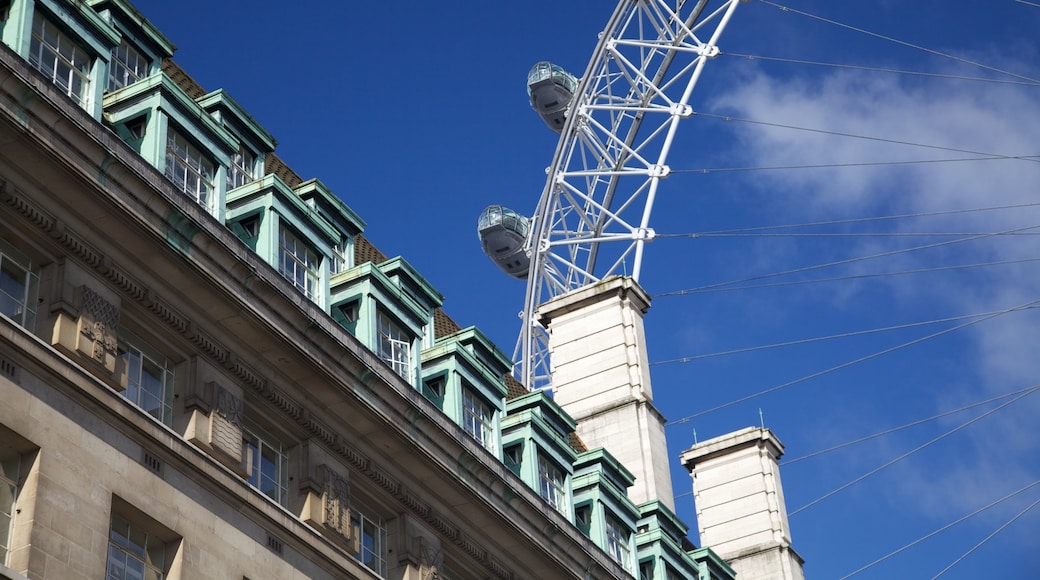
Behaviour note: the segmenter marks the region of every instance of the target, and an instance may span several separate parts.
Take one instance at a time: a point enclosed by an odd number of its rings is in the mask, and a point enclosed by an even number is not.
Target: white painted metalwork
[[[531,257],[521,334],[514,356],[517,378],[531,389],[550,387],[551,373],[546,332],[536,319],[536,308],[547,300],[620,273],[639,280],[644,245],[655,237],[648,223],[660,180],[668,176],[667,156],[680,121],[693,115],[689,99],[707,61],[719,54],[717,42],[741,0],[621,0],[609,21],[573,97],[548,176],[547,182],[534,215],[527,250]]]

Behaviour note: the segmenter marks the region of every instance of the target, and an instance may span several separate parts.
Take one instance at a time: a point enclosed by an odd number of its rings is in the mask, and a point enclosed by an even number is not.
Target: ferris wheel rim
[[[685,18],[678,16],[682,3],[673,12],[663,0],[621,0],[612,14],[576,90],[531,225],[527,248],[530,258],[520,336],[514,354],[514,373],[530,390],[551,387],[551,369],[547,332],[537,319],[539,307],[549,299],[600,281],[596,269],[606,228],[614,223],[628,232],[615,238],[629,241],[629,246],[606,272],[606,276],[627,264],[621,258],[634,257],[633,277],[638,283],[645,243],[654,238],[649,221],[659,181],[668,174],[666,160],[680,119],[691,116],[688,101],[706,62],[719,53],[715,44],[741,0],[724,0],[705,16],[710,0],[699,0]],[[637,56],[643,56],[642,67],[655,63],[654,58],[663,55],[650,77],[640,68],[629,76],[634,80],[626,98],[613,97],[610,106],[594,107],[594,91],[609,85],[610,59],[621,55],[619,46],[638,47]],[[638,223],[629,224],[611,212],[626,166],[636,156],[646,167],[626,174],[646,176],[645,199]],[[565,172],[575,154],[588,156],[588,150],[600,155],[600,166],[613,152],[620,152],[605,173],[608,184],[600,200],[595,199],[595,186],[601,177],[594,177],[587,196],[577,187],[569,187],[567,177],[581,179],[583,172]],[[696,56],[681,72],[690,74],[684,91],[676,103],[666,98],[667,107],[648,107],[653,99],[665,96],[658,87],[681,52],[696,52]],[[665,141],[652,161],[639,155],[642,147],[637,144],[646,115],[667,111],[667,123],[661,123]],[[647,17],[639,11],[652,9],[659,26],[656,40],[620,38],[633,18]],[[612,123],[606,138],[597,143],[592,115],[601,111]],[[586,216],[577,211],[557,214],[560,196],[572,198],[574,208],[584,204]],[[716,19],[716,27],[707,43],[696,39],[695,31],[707,22]],[[574,232],[566,229],[566,219],[577,219],[580,224]],[[624,128],[625,136],[620,140],[613,134]],[[553,249],[567,247],[566,258]],[[684,45],[690,37],[696,41],[696,45]],[[622,113],[609,112],[612,108],[627,111]],[[623,204],[633,203],[634,195]],[[553,234],[563,239],[554,242]],[[639,94],[639,88],[651,90]],[[595,219],[587,220],[589,212]]]

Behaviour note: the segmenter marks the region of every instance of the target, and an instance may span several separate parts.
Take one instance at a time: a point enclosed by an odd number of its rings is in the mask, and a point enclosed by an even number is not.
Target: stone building
[[[0,4],[0,540],[0,577],[33,579],[122,578],[655,578],[731,578],[732,570],[709,549],[692,547],[668,499],[628,496],[635,476],[607,451],[582,445],[574,419],[543,393],[529,393],[507,377],[511,362],[479,329],[458,326],[440,309],[442,297],[404,258],[386,258],[363,235],[366,223],[318,179],[303,179],[275,154],[276,140],[224,90],[207,92],[173,62],[174,45],[126,0],[10,0]]]

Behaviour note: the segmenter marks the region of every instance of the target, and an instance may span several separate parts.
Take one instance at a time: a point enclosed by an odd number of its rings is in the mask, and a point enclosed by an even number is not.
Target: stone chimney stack
[[[791,548],[791,536],[777,461],[783,454],[783,445],[769,429],[750,427],[739,431],[699,443],[681,455],[681,459],[693,478],[693,487],[701,545],[709,547],[730,565],[741,580],[804,580],[803,559]]]
[[[657,499],[674,512],[674,505],[663,416],[654,406],[648,366],[643,317],[650,304],[649,296],[633,279],[625,277],[610,277],[596,284],[559,296],[541,306],[538,312],[541,322],[548,329],[554,399],[577,423],[576,433],[589,448],[604,447],[635,476],[636,480],[628,496],[636,505]]]

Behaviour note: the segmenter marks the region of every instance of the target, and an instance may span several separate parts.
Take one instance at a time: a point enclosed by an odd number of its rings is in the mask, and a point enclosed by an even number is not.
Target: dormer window
[[[347,271],[352,265],[352,261],[351,246],[349,238],[345,238],[333,248],[333,255],[332,274],[335,275]]]
[[[231,160],[231,164],[228,170],[227,185],[227,189],[231,190],[251,182],[255,180],[255,164],[256,158],[250,151],[244,148],[240,148],[238,152],[233,155]]]
[[[119,46],[113,49],[109,70],[108,91],[114,91],[134,83],[148,74],[149,62],[145,56],[123,39]]]
[[[39,11],[34,16],[30,46],[29,62],[48,78],[82,106],[86,103],[90,79],[91,58],[84,49],[45,18]]]
[[[279,266],[279,272],[307,297],[313,301],[318,302],[321,296],[319,270],[321,257],[289,230],[283,227],[280,233]]]
[[[174,184],[177,188],[196,200],[202,206],[210,209],[212,194],[214,190],[213,179],[215,172],[213,163],[174,129],[170,127],[168,131],[165,174]]]
[[[471,389],[464,386],[462,393],[463,411],[463,428],[484,447],[489,449],[493,449],[493,415],[490,407],[481,400]]]
[[[411,337],[396,323],[383,313],[378,314],[378,354],[382,360],[388,364],[393,370],[407,381],[411,383]]]

